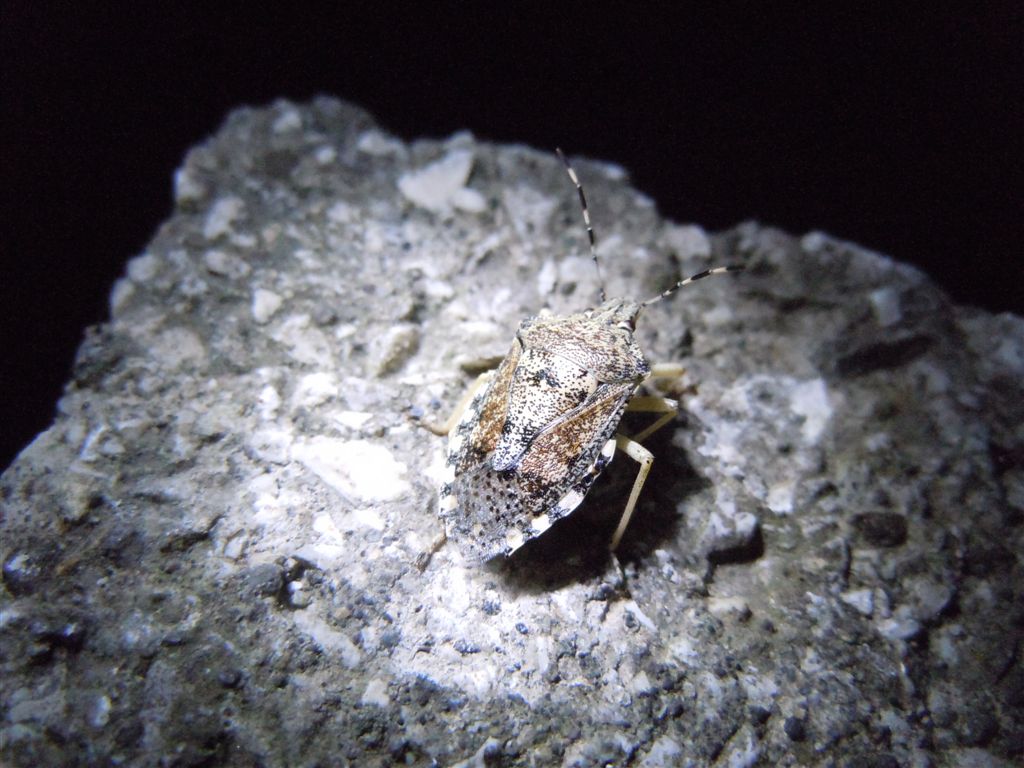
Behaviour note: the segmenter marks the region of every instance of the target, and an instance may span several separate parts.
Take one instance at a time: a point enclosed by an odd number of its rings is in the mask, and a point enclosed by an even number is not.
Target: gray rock
[[[445,444],[415,422],[445,419],[482,361],[503,355],[520,320],[545,308],[562,314],[594,304],[598,292],[574,192],[552,152],[480,143],[467,134],[406,145],[350,104],[323,99],[234,112],[216,136],[191,151],[176,176],[177,210],[111,291],[111,321],[87,334],[53,425],[25,449],[0,480],[0,698],[0,743],[5,764],[440,765],[1003,765],[1021,758],[1021,670],[1024,321],[955,306],[922,273],[819,232],[798,238],[748,222],[721,235],[663,221],[613,164],[576,161],[591,204],[609,293],[645,299],[684,276],[721,263],[744,263],[746,273],[702,282],[645,311],[636,334],[651,360],[683,362],[687,374],[665,390],[682,401],[681,417],[649,441],[656,464],[616,561],[604,551],[636,466],[617,458],[579,509],[507,560],[475,567],[444,546],[421,573],[413,565],[438,534],[437,492]]]

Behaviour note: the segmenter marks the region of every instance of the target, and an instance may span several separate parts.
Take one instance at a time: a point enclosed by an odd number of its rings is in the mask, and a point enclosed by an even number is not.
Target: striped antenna
[[[713,275],[742,271],[745,267],[738,265],[727,265],[703,271],[680,281],[660,294],[648,300],[642,302],[642,306],[646,307],[669,296],[685,285],[695,282]]]
[[[572,182],[576,187],[588,236],[591,256],[598,274],[600,300],[603,304],[607,299],[602,275],[596,252],[596,240],[590,219],[589,211],[584,192],[576,173],[563,152],[560,148],[556,148],[556,153],[564,165]]]

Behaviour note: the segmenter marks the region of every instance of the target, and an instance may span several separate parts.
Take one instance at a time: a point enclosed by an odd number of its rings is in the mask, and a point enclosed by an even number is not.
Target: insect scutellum
[[[599,291],[600,301],[603,306],[608,302],[601,267],[597,256],[596,241],[596,236],[592,225],[585,194],[575,170],[561,148],[556,148],[556,154],[562,162],[570,178],[576,189],[588,237],[591,258],[596,267],[599,283]],[[742,271],[743,267],[739,265],[726,265],[705,270],[679,281],[663,292],[651,298],[641,302],[635,302],[637,308],[633,316],[634,320],[642,309],[669,296],[684,286],[713,275]]]

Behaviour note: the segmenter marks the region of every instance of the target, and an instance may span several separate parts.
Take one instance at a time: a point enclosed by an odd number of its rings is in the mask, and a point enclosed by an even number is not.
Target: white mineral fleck
[[[291,433],[284,429],[273,427],[269,427],[249,434],[246,440],[247,448],[259,459],[276,464],[282,465],[288,463],[292,438]]]
[[[149,354],[165,368],[170,369],[176,369],[187,363],[197,364],[204,360],[207,352],[199,336],[191,330],[180,327],[166,329],[158,334],[149,348]]]
[[[913,607],[915,618],[922,621],[932,621],[942,613],[949,605],[955,594],[955,590],[952,584],[939,582],[933,579],[925,577],[913,577],[905,581],[904,589]]]
[[[889,447],[892,442],[890,435],[886,432],[877,432],[871,434],[864,438],[864,446],[866,450],[872,453],[876,453]]]
[[[489,756],[493,753],[499,753],[501,748],[501,743],[496,739],[492,737],[487,740],[473,755],[464,760],[451,764],[450,768],[485,768],[489,765],[493,764],[493,760]]]
[[[252,313],[255,321],[260,324],[264,324],[268,322],[272,316],[276,313],[283,303],[283,299],[277,294],[272,291],[260,288],[254,291],[252,301]]]
[[[790,394],[792,410],[804,418],[802,433],[803,437],[808,443],[813,444],[817,442],[833,413],[829,400],[828,390],[824,380],[819,378],[800,382],[793,386]]]
[[[460,210],[470,213],[481,213],[486,210],[487,206],[486,199],[478,191],[468,187],[462,187],[454,192],[451,199],[453,205]]]
[[[812,253],[821,250],[826,246],[830,239],[827,234],[820,231],[813,231],[806,234],[800,241],[801,248],[806,252]]]
[[[279,134],[299,130],[302,126],[302,117],[298,110],[292,108],[288,108],[282,112],[273,123],[272,128],[273,132]]]
[[[259,417],[263,420],[270,420],[276,417],[279,408],[281,403],[281,399],[277,389],[273,386],[268,384],[259,393],[257,404],[257,410]]]
[[[127,279],[122,278],[116,280],[110,294],[109,301],[109,309],[112,316],[119,315],[127,303],[128,299],[134,294],[135,290],[133,283]]]
[[[89,713],[89,723],[95,728],[101,728],[107,725],[109,721],[112,708],[112,704],[110,699],[107,695],[103,694],[95,699]]]
[[[711,243],[706,233],[701,227],[693,225],[669,225],[665,237],[671,251],[677,254],[678,258],[696,257],[705,258],[711,255]]]
[[[647,674],[642,670],[629,681],[629,687],[634,694],[641,695],[647,694],[653,687]]]
[[[681,663],[691,667],[699,667],[700,663],[700,652],[699,654],[700,643],[687,635],[679,635],[670,645],[669,650],[672,656]]]
[[[356,508],[352,510],[348,518],[355,526],[373,529],[379,531],[383,531],[386,525],[385,520],[377,510],[371,507],[364,508]]]
[[[332,415],[333,420],[340,425],[350,429],[357,430],[361,428],[373,417],[373,413],[349,410],[334,412]]]
[[[382,445],[364,440],[348,441],[319,435],[293,446],[292,456],[321,478],[325,483],[347,496],[353,496],[368,501],[381,501],[397,499],[409,492],[409,484],[404,478],[406,466],[396,460],[391,452]]]
[[[873,589],[859,589],[844,592],[839,595],[841,600],[849,605],[863,615],[870,617],[874,611]]]
[[[374,156],[403,155],[407,152],[404,143],[376,129],[372,129],[362,132],[357,141],[357,149],[361,152]]]
[[[951,666],[961,663],[961,657],[959,648],[963,627],[958,624],[938,626],[929,638],[930,651],[945,663]]]
[[[249,264],[236,256],[217,250],[212,250],[204,253],[204,264],[207,270],[213,274],[234,278],[241,278],[247,276],[251,270]]]
[[[174,179],[174,194],[175,202],[179,205],[198,201],[203,199],[207,193],[205,186],[192,174],[187,166],[179,169],[175,172]]]
[[[410,323],[400,323],[389,328],[375,340],[374,347],[376,363],[376,371],[378,375],[385,375],[394,372],[403,366],[418,350],[420,341],[420,332],[418,327]]]
[[[312,610],[301,610],[290,613],[297,629],[308,635],[325,651],[337,653],[345,667],[351,669],[357,667],[361,660],[362,654],[358,647],[344,634],[334,629],[326,623],[322,617]]]
[[[371,705],[383,708],[390,704],[390,699],[388,695],[386,681],[379,678],[374,678],[368,682],[361,698],[362,705]]]
[[[739,510],[735,500],[725,488],[716,489],[716,505],[709,515],[703,536],[704,545],[709,552],[718,552],[745,546],[756,534],[759,524],[758,518],[752,513]]]
[[[537,272],[537,291],[539,296],[548,296],[555,290],[558,274],[558,270],[555,262],[551,259],[546,259]]]
[[[336,376],[328,372],[322,371],[305,375],[300,379],[292,396],[291,401],[292,408],[314,408],[326,402],[338,393],[338,381]]]
[[[997,364],[1020,375],[1024,375],[1024,346],[1017,338],[1004,338],[1000,342],[993,355]]]
[[[720,327],[725,326],[733,322],[735,315],[732,309],[728,304],[723,303],[715,306],[703,313],[702,320],[710,327]]]
[[[910,613],[906,606],[896,610],[893,617],[876,621],[875,625],[880,634],[890,640],[906,640],[918,634],[921,629],[921,625]]]
[[[749,725],[744,725],[736,735],[730,740],[729,747],[724,757],[724,762],[719,763],[729,768],[749,768],[758,762],[760,755],[759,743],[755,733]]]
[[[324,146],[317,149],[314,154],[314,157],[318,165],[324,166],[328,166],[334,163],[337,158],[337,153],[333,146]]]
[[[244,554],[246,542],[246,537],[239,532],[229,538],[224,543],[222,551],[223,556],[231,560],[238,560]]]
[[[326,214],[329,221],[339,224],[346,224],[351,222],[356,215],[355,210],[352,206],[343,201],[337,201],[327,209]]]
[[[655,742],[639,764],[641,768],[673,768],[682,764],[684,752],[681,744],[668,736],[661,736]]]
[[[327,336],[318,328],[314,326],[309,315],[299,314],[287,317],[271,331],[271,336],[287,348],[290,355],[302,364],[319,367],[327,360],[332,359],[332,346]]]
[[[871,292],[869,296],[877,323],[881,327],[889,327],[899,322],[902,318],[900,302],[900,296],[898,290],[892,287],[885,287]]]
[[[454,206],[457,193],[464,188],[472,169],[474,158],[473,151],[466,149],[456,149],[449,152],[445,156],[422,168],[402,175],[398,181],[399,190],[410,202],[434,212],[443,213]]]
[[[344,536],[335,524],[330,515],[325,514],[321,514],[316,516],[313,522],[313,529],[326,538],[339,542],[344,540]]]
[[[239,218],[244,211],[244,203],[240,198],[232,196],[218,200],[213,206],[205,221],[203,229],[203,236],[209,241],[231,232],[233,222]]]
[[[748,619],[751,615],[751,610],[749,605],[745,599],[737,596],[730,597],[711,597],[708,601],[708,608],[709,612],[721,619],[729,617],[744,620]]]
[[[792,513],[794,509],[796,487],[793,481],[788,479],[769,486],[766,503],[770,510],[780,515],[786,515]]]
[[[158,273],[160,265],[160,260],[155,254],[145,253],[130,260],[127,267],[127,274],[130,280],[136,283],[141,284],[147,283]]]

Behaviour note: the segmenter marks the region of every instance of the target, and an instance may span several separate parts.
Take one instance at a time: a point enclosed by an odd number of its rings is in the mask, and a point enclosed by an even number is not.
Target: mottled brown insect
[[[708,270],[681,281],[659,295],[644,302],[606,297],[602,285],[600,305],[572,315],[529,318],[521,323],[510,350],[498,368],[479,377],[442,432],[449,435],[445,479],[440,492],[440,509],[447,534],[467,557],[477,561],[510,554],[576,508],[619,447],[641,465],[610,547],[615,550],[629,521],[654,457],[639,442],[676,416],[676,402],[660,397],[634,397],[635,390],[653,372],[634,337],[636,321],[643,308],[673,293],[682,286],[711,275],[741,269],[729,266]],[[659,413],[655,423],[631,439],[615,432],[626,409]],[[595,240],[584,193],[573,168],[558,150],[580,199],[594,263],[598,266]]]

